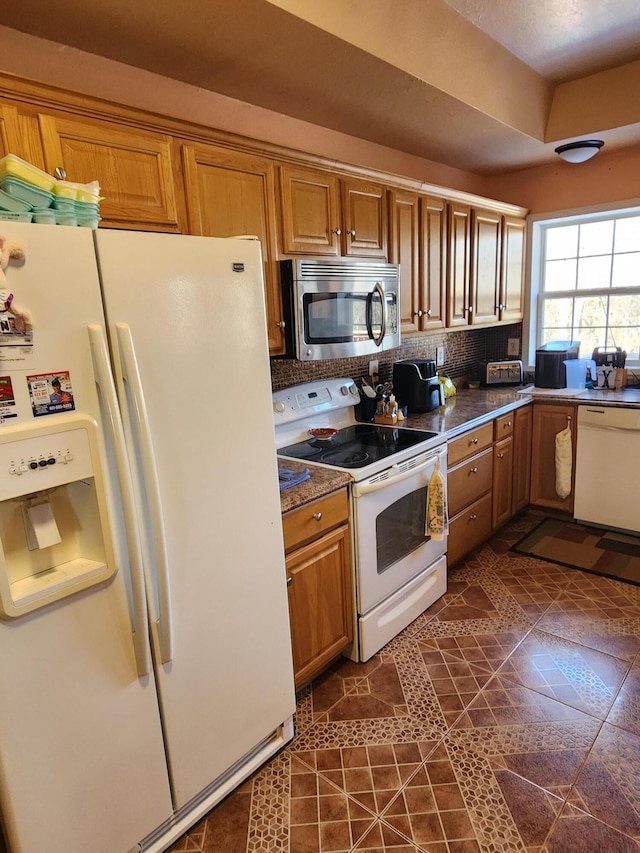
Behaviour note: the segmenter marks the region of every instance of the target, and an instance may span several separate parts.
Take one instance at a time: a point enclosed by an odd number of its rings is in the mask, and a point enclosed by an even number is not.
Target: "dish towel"
[[[571,493],[572,459],[572,438],[571,429],[568,427],[556,434],[555,439],[555,487],[558,497],[564,500]]]
[[[279,489],[282,491],[302,483],[309,479],[310,479],[310,473],[308,468],[306,468],[301,471],[293,471],[293,470],[278,468],[279,482]]]
[[[449,525],[447,507],[446,482],[441,470],[439,457],[437,458],[434,472],[429,481],[427,493],[427,505],[425,531],[425,536],[430,536],[433,540],[442,541],[449,532]]]

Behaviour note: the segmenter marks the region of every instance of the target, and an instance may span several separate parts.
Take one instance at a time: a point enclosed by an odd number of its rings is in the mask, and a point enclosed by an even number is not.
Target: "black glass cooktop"
[[[303,461],[316,462],[342,468],[361,468],[393,455],[413,446],[427,441],[438,434],[433,432],[368,424],[357,424],[339,430],[330,440],[309,439],[277,450],[278,455]]]

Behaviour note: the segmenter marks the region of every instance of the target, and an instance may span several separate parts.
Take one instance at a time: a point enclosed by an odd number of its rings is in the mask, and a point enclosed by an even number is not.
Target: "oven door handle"
[[[388,479],[353,484],[352,489],[353,498],[357,498],[370,493],[378,491],[400,482],[415,474],[420,472],[434,464],[436,458],[445,455],[447,451],[446,447],[429,455],[423,462],[416,466],[406,470]],[[397,469],[398,466],[392,464],[391,469]]]
[[[366,319],[368,335],[373,341],[376,346],[381,346],[386,333],[387,317],[387,309],[385,291],[381,284],[377,282],[367,297],[367,302]],[[378,336],[373,335],[373,298],[375,293],[378,293],[381,301],[382,316],[381,323],[381,330]]]

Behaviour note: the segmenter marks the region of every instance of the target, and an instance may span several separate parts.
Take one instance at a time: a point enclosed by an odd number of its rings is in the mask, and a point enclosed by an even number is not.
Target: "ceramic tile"
[[[627,666],[617,659],[594,650],[541,631],[533,630],[514,651],[500,669],[500,675],[599,718],[604,719],[610,709],[627,673]]]
[[[549,836],[543,849],[545,853],[638,853],[640,846],[635,840],[587,814],[580,810],[569,805],[565,805],[564,809]]]
[[[638,771],[640,764],[640,737],[631,733],[605,723],[582,769],[568,798],[568,802],[580,808],[618,830],[640,841],[640,775]]]
[[[640,660],[636,658],[615,701],[607,718],[607,722],[631,732],[636,735],[640,736]]]
[[[509,770],[558,796],[565,797],[596,738],[601,722],[563,703],[498,676],[492,679],[446,735],[444,742],[447,748],[479,753],[494,767]]]

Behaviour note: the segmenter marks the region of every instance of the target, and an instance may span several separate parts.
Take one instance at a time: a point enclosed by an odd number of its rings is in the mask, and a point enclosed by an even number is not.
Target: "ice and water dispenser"
[[[72,413],[58,417],[53,425],[24,424],[0,432],[0,615],[10,618],[18,617],[105,580],[115,572],[102,471],[95,422],[87,416]]]

